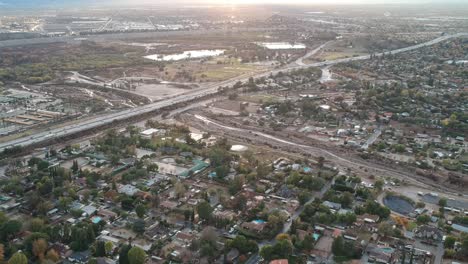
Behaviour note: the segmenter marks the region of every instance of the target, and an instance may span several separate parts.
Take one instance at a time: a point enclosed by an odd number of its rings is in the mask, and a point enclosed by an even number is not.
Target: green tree
[[[446,207],[447,205],[447,199],[445,198],[440,198],[438,204],[440,207]]]
[[[77,173],[79,169],[79,166],[77,160],[73,160],[73,163],[71,168],[74,173]]]
[[[112,250],[114,247],[113,243],[111,241],[107,241],[105,244],[105,250],[107,255],[108,253],[108,255],[112,253]]]
[[[146,206],[142,204],[140,204],[136,206],[135,211],[137,215],[139,218],[143,218],[146,213]]]
[[[376,180],[374,184],[375,188],[379,190],[382,190],[384,185],[384,181],[380,179],[378,180]]]
[[[141,248],[137,247],[134,247],[129,250],[128,255],[129,264],[144,264],[147,257],[146,253]]]
[[[301,243],[301,246],[303,250],[308,251],[312,249],[313,249],[315,243],[315,239],[311,236],[313,235],[306,235]]]
[[[447,236],[445,241],[444,242],[444,246],[445,248],[449,248],[450,249],[454,247],[456,240],[456,238],[451,236]]]
[[[125,244],[120,247],[119,254],[119,264],[129,264],[129,261],[128,254],[131,248],[132,248],[131,245]]]
[[[241,235],[237,235],[230,243],[229,246],[233,248],[236,248],[241,254],[245,254],[249,252],[254,252],[258,251],[258,247],[256,242],[252,240],[249,240],[245,237]]]
[[[419,215],[416,219],[418,224],[425,224],[429,223],[431,219],[429,215],[423,214],[425,215]]]
[[[262,247],[260,251],[260,254],[265,260],[270,261],[274,259],[281,259],[288,258],[292,255],[293,251],[293,247],[292,242],[286,239],[282,239],[284,240],[277,241],[273,246],[269,245]]]
[[[140,219],[139,219],[135,220],[135,221],[133,225],[133,231],[134,231],[139,234],[143,234],[145,231],[145,224],[144,220]]]
[[[220,179],[224,179],[229,173],[229,166],[228,166],[222,165],[224,166],[219,166],[215,168],[216,176],[216,177]]]
[[[105,242],[101,240],[98,240],[95,245],[95,249],[94,256],[97,257],[105,257],[106,255],[106,253]]]
[[[211,218],[213,209],[208,202],[204,201],[202,201],[202,202],[198,204],[197,209],[198,215],[199,213],[199,217],[205,220],[209,220]]]
[[[345,254],[344,250],[344,246],[345,242],[343,238],[341,236],[337,236],[339,237],[335,238],[332,244],[332,253],[336,256],[342,256]]]
[[[44,221],[42,219],[38,218],[35,218],[31,220],[30,225],[30,231],[33,232],[41,232],[44,227]]]
[[[11,258],[9,259],[8,264],[28,264],[28,261],[26,256],[21,252],[15,252],[17,253],[13,254]]]
[[[0,237],[2,241],[10,240],[8,239],[13,235],[17,233],[21,230],[22,224],[20,221],[14,220],[8,220],[0,226]]]

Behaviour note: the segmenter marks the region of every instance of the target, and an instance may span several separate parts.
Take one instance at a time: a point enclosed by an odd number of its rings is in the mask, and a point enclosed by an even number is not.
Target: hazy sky
[[[314,5],[319,4],[393,4],[397,3],[400,4],[444,3],[467,3],[468,0],[0,0],[0,8],[11,7],[30,7],[32,8],[42,6],[65,6],[69,5],[78,6],[82,6],[87,4],[98,5],[114,5],[124,4],[128,5],[147,4],[151,4],[164,5],[181,3],[182,4],[219,4],[223,5],[238,4],[310,4]]]

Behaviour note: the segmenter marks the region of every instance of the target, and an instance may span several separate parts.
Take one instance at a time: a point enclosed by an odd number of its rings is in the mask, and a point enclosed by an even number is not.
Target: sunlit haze
[[[433,264],[468,263],[468,0],[0,0],[0,264],[195,264],[323,264],[346,263]]]

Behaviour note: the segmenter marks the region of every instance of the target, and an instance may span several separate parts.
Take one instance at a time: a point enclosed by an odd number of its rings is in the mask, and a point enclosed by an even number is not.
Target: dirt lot
[[[314,248],[313,253],[318,256],[320,256],[323,258],[327,258],[331,253],[332,244],[334,239],[333,238],[330,231],[326,230],[323,236],[319,238]]]
[[[91,72],[87,72],[86,75],[102,78],[108,81],[125,76],[130,77],[150,77],[157,78],[163,81],[178,82],[204,82],[216,82],[226,80],[247,73],[262,71],[268,69],[267,66],[247,64],[241,64],[240,62],[221,56],[208,61],[204,60],[189,60],[163,63],[166,65],[150,65],[142,66],[138,65],[122,68],[109,68]]]
[[[177,88],[172,85],[168,84],[142,84],[144,85],[137,86],[137,87],[134,91],[134,92],[152,99],[153,101],[155,100],[159,100],[167,96],[174,96],[188,91],[187,89]]]
[[[241,104],[244,102],[240,100],[222,100],[224,101],[219,101],[214,104],[213,107],[235,112],[240,113],[241,111]],[[247,103],[249,104],[245,106],[244,110],[250,113],[256,113],[258,109],[259,109],[261,105],[256,103]]]

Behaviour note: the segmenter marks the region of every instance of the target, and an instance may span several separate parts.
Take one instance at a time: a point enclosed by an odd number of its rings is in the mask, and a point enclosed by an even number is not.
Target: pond
[[[249,148],[243,145],[232,145],[231,150],[231,151],[240,152],[246,151]]]
[[[260,42],[255,44],[264,47],[268,49],[274,50],[289,49],[305,49],[306,47],[305,45],[300,43],[294,44],[293,44],[286,42]]]
[[[167,55],[157,54],[150,55],[143,57],[151,60],[160,61],[175,61],[194,58],[201,58],[205,57],[218,56],[223,54],[225,50],[192,50],[190,51],[185,51],[181,53],[175,54],[169,54]]]
[[[415,208],[414,207],[412,203],[411,203],[407,200],[403,198],[398,196],[388,195],[383,199],[383,203],[393,211],[404,215],[407,215],[413,212]]]

